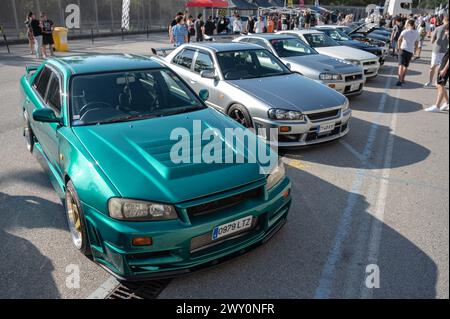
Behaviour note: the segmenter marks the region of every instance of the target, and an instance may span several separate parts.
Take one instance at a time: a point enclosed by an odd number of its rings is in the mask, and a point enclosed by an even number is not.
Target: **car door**
[[[173,68],[189,85],[193,86],[195,84],[195,80],[192,79],[192,69],[194,58],[196,54],[196,50],[187,48],[180,52],[172,59],[171,64]]]

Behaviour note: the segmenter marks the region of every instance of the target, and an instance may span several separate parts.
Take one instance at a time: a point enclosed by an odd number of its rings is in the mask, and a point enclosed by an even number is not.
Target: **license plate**
[[[321,133],[328,132],[334,130],[335,127],[335,123],[330,123],[326,124],[320,125],[319,129],[319,133]]]
[[[246,229],[251,228],[252,224],[253,216],[248,216],[243,218],[242,218],[229,223],[218,226],[213,229],[212,240],[216,240],[223,237],[233,234],[233,233],[240,232]]]
[[[357,84],[352,84],[350,88],[350,91],[355,91],[359,89],[360,85],[359,83]]]

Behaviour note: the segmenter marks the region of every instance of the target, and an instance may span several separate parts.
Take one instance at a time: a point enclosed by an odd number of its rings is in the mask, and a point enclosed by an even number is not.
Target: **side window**
[[[189,69],[191,68],[195,51],[191,50],[184,50],[176,56],[173,61],[174,63],[183,67]]]
[[[36,77],[34,81],[33,85],[39,94],[42,98],[45,98],[46,90],[49,83],[52,72],[48,67],[44,67]]]
[[[61,103],[60,86],[60,82],[58,77],[53,73],[51,81],[49,87],[47,95],[47,103],[58,113],[60,113],[61,109]]]
[[[194,71],[198,73],[202,71],[213,71],[214,69],[214,65],[212,60],[209,54],[201,52],[199,52],[196,59],[194,67]]]

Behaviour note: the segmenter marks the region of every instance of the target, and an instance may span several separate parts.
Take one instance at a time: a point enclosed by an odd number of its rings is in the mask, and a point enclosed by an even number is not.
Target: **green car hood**
[[[202,161],[198,163],[192,163],[192,156],[190,163],[174,164],[170,156],[171,148],[179,140],[170,140],[171,133],[174,128],[185,128],[192,136],[193,130],[193,120],[201,120],[202,129],[209,127],[221,130],[223,140],[225,127],[235,128],[239,125],[227,117],[211,109],[205,109],[199,111],[163,117],[130,122],[125,122],[109,124],[73,127],[74,132],[98,165],[120,193],[121,197],[147,200],[174,204],[228,190],[266,178],[260,171],[260,165],[256,163],[219,163],[207,164]],[[238,152],[235,148],[231,149],[228,144],[220,143],[234,154]],[[193,154],[193,144],[191,139],[189,153]],[[203,145],[209,142],[204,140]]]

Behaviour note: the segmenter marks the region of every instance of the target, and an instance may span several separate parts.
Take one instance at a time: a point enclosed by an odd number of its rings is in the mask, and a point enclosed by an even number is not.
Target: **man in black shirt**
[[[53,21],[48,19],[46,14],[42,12],[41,17],[42,28],[43,40],[43,55],[45,59],[47,55],[47,51],[46,49],[47,45],[49,47],[49,51],[51,56],[54,56],[53,47],[54,42],[52,34],[53,30],[53,25],[54,25]]]
[[[214,21],[212,16],[210,16],[205,24],[205,34],[209,36],[213,36],[216,28]]]
[[[203,41],[204,25],[205,25],[202,19],[202,14],[198,14],[197,19],[194,23],[194,27],[195,31],[196,42],[201,42]]]
[[[40,59],[43,57],[42,46],[43,37],[42,36],[42,25],[41,21],[37,20],[35,15],[33,14],[31,18],[30,26],[33,34],[35,51],[36,55],[36,58]]]

